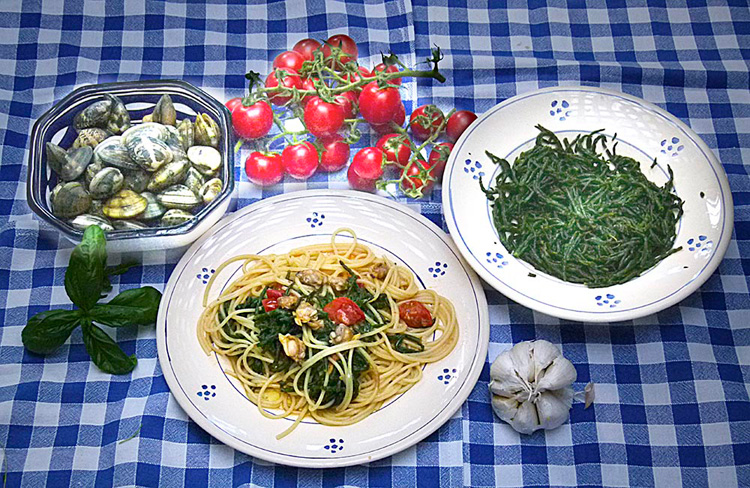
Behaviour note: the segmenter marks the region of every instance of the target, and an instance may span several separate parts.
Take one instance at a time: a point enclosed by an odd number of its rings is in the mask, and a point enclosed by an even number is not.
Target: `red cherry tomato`
[[[320,157],[320,170],[327,172],[338,171],[346,165],[349,159],[350,151],[350,146],[344,142],[340,135],[336,134],[329,137],[318,139],[323,148]]]
[[[357,94],[353,91],[348,91],[341,94],[336,95],[335,99],[338,104],[342,106],[344,113],[346,119],[354,118],[358,110],[358,98]]]
[[[305,58],[302,54],[296,51],[286,51],[276,56],[273,62],[273,68],[276,68],[288,70],[293,70],[297,72],[301,71]]]
[[[434,146],[428,157],[428,162],[430,167],[433,168],[433,175],[439,180],[441,179],[450,153],[454,147],[453,143],[443,142]]]
[[[247,139],[254,139],[265,136],[270,130],[273,124],[273,112],[269,104],[264,101],[259,101],[247,107],[240,103],[232,112],[232,124],[235,132],[240,138]]]
[[[319,162],[318,152],[312,143],[306,141],[304,142],[287,146],[282,152],[281,156],[283,167],[287,174],[297,179],[307,179],[315,173]]]
[[[415,139],[422,141],[428,139],[437,129],[444,120],[444,116],[441,110],[432,104],[419,107],[412,112],[410,119],[410,128]]]
[[[266,313],[277,308],[279,307],[277,302],[278,298],[284,295],[284,291],[277,289],[269,288],[266,293],[267,298],[262,299],[262,304]]]
[[[341,49],[342,53],[338,60],[329,60],[329,66],[334,67],[339,67],[340,65],[357,59],[358,53],[358,48],[354,40],[348,36],[343,34],[339,34],[330,37],[322,47],[322,51],[325,57],[330,57],[332,52],[331,47],[337,47]]]
[[[242,99],[241,97],[237,97],[229,100],[225,103],[225,105],[231,113],[237,106],[242,105]]]
[[[470,111],[462,110],[454,113],[448,120],[446,127],[446,132],[447,138],[453,142],[456,142],[461,135],[473,121],[477,119],[477,115]]]
[[[248,157],[245,164],[245,171],[250,181],[261,186],[269,186],[278,183],[283,177],[283,168],[281,155],[277,153],[264,153],[255,151],[251,153]]]
[[[376,182],[383,174],[383,166],[386,162],[385,155],[382,150],[376,147],[367,147],[360,150],[354,157],[348,169],[347,175],[350,186],[355,189],[366,191],[375,191]]]
[[[315,91],[315,81],[319,79],[316,78],[304,78],[301,82],[300,90],[306,90]],[[302,98],[301,103],[304,107],[315,95],[307,95]]]
[[[413,190],[411,189],[421,190],[422,194],[428,193],[432,188],[434,186],[435,180],[429,180],[427,176],[437,178],[431,165],[421,158],[404,170],[407,177],[401,181],[404,190]]]
[[[374,75],[370,70],[363,66],[358,66],[358,73],[352,73],[344,75],[343,78],[352,83],[358,82],[364,78],[372,78]],[[358,90],[362,88],[356,88]]]
[[[434,322],[433,318],[430,312],[421,302],[414,300],[399,304],[399,318],[404,321],[408,327],[417,328],[426,328],[432,326]]]
[[[328,314],[329,319],[337,323],[343,324],[348,326],[352,326],[365,319],[364,313],[354,301],[346,297],[338,297],[325,306],[322,310]]]
[[[382,136],[375,145],[385,153],[388,162],[403,167],[407,164],[412,152],[409,144],[405,141],[406,136],[394,133],[390,133]]]
[[[400,71],[398,67],[394,65],[390,65],[386,68],[384,63],[381,63],[375,66],[373,70],[373,74],[384,71],[388,73],[394,73]],[[395,78],[388,80],[388,82],[397,85],[401,85],[403,79],[399,78]]]
[[[402,104],[400,95],[397,89],[392,87],[380,89],[375,81],[365,85],[365,86],[359,97],[359,108],[362,115],[370,124],[383,124],[393,119],[397,112],[398,107]]]
[[[294,88],[301,89],[302,80],[296,72],[286,69],[288,70],[284,70],[285,74],[282,85],[287,88]],[[269,98],[273,104],[279,106],[284,105],[290,101],[292,97],[279,94],[274,94],[269,96]],[[268,75],[265,82],[265,88],[274,88],[279,86],[279,80],[275,71]]]
[[[403,103],[400,103],[396,110],[392,120],[390,122],[383,124],[371,124],[371,127],[379,134],[387,134],[393,132],[393,126],[391,122],[395,123],[399,127],[403,126],[405,119],[405,108]]]
[[[307,104],[304,111],[304,119],[306,126],[310,133],[317,137],[323,137],[335,134],[342,127],[345,117],[344,109],[340,104],[326,102],[315,95]]]
[[[292,50],[301,54],[305,60],[312,61],[314,58],[314,52],[322,45],[317,40],[309,38],[298,41],[294,46]]]
[[[280,289],[278,289],[270,288],[266,290],[266,294],[267,298],[275,300],[284,295],[284,291]]]

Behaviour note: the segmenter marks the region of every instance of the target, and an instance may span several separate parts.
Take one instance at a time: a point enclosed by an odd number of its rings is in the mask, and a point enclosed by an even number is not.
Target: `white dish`
[[[415,444],[436,430],[460,408],[475,384],[485,362],[489,337],[489,324],[486,300],[479,279],[465,263],[449,237],[429,220],[401,205],[380,197],[349,191],[314,190],[281,195],[258,202],[225,218],[191,247],[173,271],[161,301],[157,323],[157,339],[160,364],[172,393],[189,416],[214,437],[238,450],[268,461],[303,467],[339,467],[369,462],[391,455]],[[343,427],[327,427],[307,419],[285,438],[277,441],[275,436],[290,426],[291,419],[270,420],[262,416],[233,380],[223,373],[222,361],[215,355],[205,356],[196,339],[196,322],[202,310],[201,301],[208,278],[220,263],[233,256],[250,253],[281,253],[306,244],[329,242],[331,233],[341,226],[354,229],[358,237],[377,252],[411,268],[425,287],[432,288],[452,301],[456,308],[460,331],[458,343],[452,353],[443,360],[425,367],[422,380],[407,392],[357,424]],[[242,263],[221,270],[211,297],[218,296],[220,288],[232,280]]]
[[[534,310],[565,319],[595,322],[629,320],[655,313],[679,302],[700,287],[716,269],[729,244],[733,227],[733,202],[726,175],[720,163],[703,141],[687,126],[672,115],[652,104],[633,96],[605,89],[584,87],[566,88],[544,89],[516,96],[501,103],[484,114],[470,126],[457,142],[446,167],[443,183],[443,208],[450,233],[467,261],[490,285],[510,298]],[[537,123],[569,140],[579,134],[601,129],[609,136],[617,135],[617,152],[640,160],[642,172],[652,181],[661,186],[667,181],[667,164],[674,170],[674,190],[684,201],[684,215],[679,223],[675,245],[683,248],[640,276],[624,284],[594,289],[562,281],[533,269],[530,265],[511,256],[500,241],[492,221],[490,203],[480,189],[478,180],[481,175],[485,185],[493,183],[497,170],[485,154],[486,150],[511,162],[523,151],[533,146],[537,133]],[[659,166],[650,168],[655,157]]]

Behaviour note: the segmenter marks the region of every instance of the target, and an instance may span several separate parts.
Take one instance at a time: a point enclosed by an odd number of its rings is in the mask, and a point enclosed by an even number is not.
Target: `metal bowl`
[[[231,195],[234,189],[234,169],[233,138],[230,113],[224,105],[203,91],[183,81],[175,80],[147,80],[143,81],[119,82],[84,86],[73,91],[41,116],[33,126],[28,166],[27,197],[29,206],[44,221],[52,225],[71,241],[78,244],[81,240],[83,232],[72,227],[65,221],[53,215],[49,201],[51,191],[57,183],[58,177],[46,164],[45,143],[52,142],[69,148],[77,136],[72,122],[76,114],[92,103],[102,98],[103,93],[115,94],[123,101],[134,123],[140,122],[144,115],[151,113],[155,104],[163,94],[169,94],[173,101],[179,118],[194,118],[197,113],[206,113],[216,121],[221,131],[221,139],[218,150],[222,155],[223,168],[221,174],[223,189],[220,195],[196,213],[194,219],[174,227],[154,227],[138,230],[115,230],[107,233],[108,249],[115,251],[138,251],[179,247],[190,244],[218,221],[228,210]]]

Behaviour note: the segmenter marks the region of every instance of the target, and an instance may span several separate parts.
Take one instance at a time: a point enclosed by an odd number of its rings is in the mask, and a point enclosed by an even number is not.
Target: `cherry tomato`
[[[278,153],[264,153],[255,151],[251,153],[248,157],[245,164],[245,171],[250,181],[261,186],[269,186],[278,183],[283,177],[283,167],[281,155]]]
[[[414,300],[399,304],[399,316],[408,327],[417,328],[426,328],[432,326],[434,322],[433,318],[430,312],[421,302]]]
[[[358,53],[358,47],[352,38],[343,34],[339,34],[330,37],[322,47],[322,51],[325,57],[330,57],[332,52],[331,47],[337,47],[341,49],[342,53],[338,60],[329,60],[328,64],[332,67],[340,67],[340,65],[357,59]]]
[[[403,167],[407,164],[412,152],[409,144],[405,141],[406,136],[394,133],[390,133],[382,136],[375,145],[385,153],[388,162]]]
[[[281,158],[284,170],[292,177],[298,179],[307,179],[315,173],[319,162],[318,152],[312,143],[306,141],[304,142],[287,146],[282,152]]]
[[[454,147],[453,143],[443,142],[434,146],[428,157],[428,162],[430,167],[433,168],[433,175],[439,180],[441,179],[450,153]]]
[[[287,69],[288,70],[283,70],[285,74],[282,85],[287,88],[294,88],[301,89],[301,79],[296,71],[292,71]],[[279,94],[268,96],[272,103],[279,106],[284,105],[290,101],[292,97]],[[279,86],[279,80],[275,71],[268,75],[265,82],[265,88],[273,88]]]
[[[409,166],[409,168],[404,170],[407,177],[401,181],[404,190],[413,190],[411,189],[421,190],[422,194],[428,193],[432,188],[436,180],[430,180],[425,177],[429,175],[436,179],[432,166],[421,158],[419,158],[415,163]]]
[[[404,125],[405,119],[405,108],[403,103],[400,103],[391,121],[383,124],[371,124],[371,127],[379,134],[387,134],[393,132],[393,125],[390,123],[392,122],[400,127]]]
[[[477,119],[477,115],[470,111],[463,110],[455,112],[451,117],[450,116],[446,125],[446,132],[447,138],[453,142],[456,142],[461,135],[472,122]]]
[[[270,130],[273,124],[273,112],[269,104],[264,101],[259,101],[247,107],[240,103],[232,112],[232,124],[235,132],[240,138],[247,139],[254,139],[265,136]]]
[[[344,142],[342,136],[335,134],[329,137],[319,139],[319,143],[322,145],[323,149],[320,156],[320,170],[327,172],[338,171],[346,165],[349,159],[350,151],[350,146]]]
[[[284,295],[284,291],[280,289],[270,288],[266,290],[266,294],[267,298],[275,300]]]
[[[419,107],[412,112],[410,119],[410,128],[415,139],[422,141],[428,139],[444,120],[444,116],[441,110],[432,104]]]
[[[286,51],[276,56],[273,62],[273,68],[276,68],[288,70],[293,70],[296,72],[300,72],[302,68],[305,58],[302,54],[296,51]]]
[[[300,90],[308,90],[315,91],[315,81],[319,79],[316,78],[304,78],[301,82]],[[307,95],[302,98],[301,103],[304,107],[315,95]]]
[[[315,95],[307,104],[304,111],[304,121],[310,133],[317,137],[329,136],[334,134],[342,127],[345,117],[344,109],[340,104],[326,102]]]
[[[392,87],[380,89],[376,82],[366,84],[359,97],[359,108],[362,115],[370,124],[383,124],[393,119],[397,112],[398,108],[402,104],[400,95],[397,89]]]
[[[354,118],[358,110],[358,98],[357,94],[353,91],[349,91],[339,94],[334,97],[337,103],[343,107],[344,113],[346,119]]]
[[[355,302],[346,297],[338,297],[325,306],[322,310],[328,314],[329,319],[337,323],[343,324],[348,326],[352,326],[365,319],[365,314]]]
[[[373,70],[373,74],[384,71],[388,73],[394,73],[400,71],[398,67],[394,65],[390,65],[386,68],[384,63],[381,63],[375,66]],[[403,79],[399,78],[395,78],[388,80],[388,82],[397,85],[401,85]]]
[[[229,100],[225,103],[225,105],[231,113],[237,106],[242,105],[242,99],[241,97],[237,97]]]
[[[355,189],[366,191],[374,191],[376,182],[383,174],[383,166],[386,162],[385,155],[382,150],[376,147],[367,147],[360,150],[354,157],[348,169],[347,175],[350,186]]]
[[[305,60],[312,61],[314,58],[314,52],[322,45],[317,40],[309,38],[298,41],[294,46],[292,50],[301,54]]]
[[[277,289],[269,288],[266,293],[267,298],[262,299],[262,304],[266,313],[279,307],[277,303],[278,298],[284,295],[284,291]]]
[[[370,70],[363,66],[358,66],[358,73],[352,73],[344,75],[343,77],[350,82],[353,83],[359,82],[362,78],[370,78],[374,77],[373,73]],[[362,88],[356,88],[358,90]]]

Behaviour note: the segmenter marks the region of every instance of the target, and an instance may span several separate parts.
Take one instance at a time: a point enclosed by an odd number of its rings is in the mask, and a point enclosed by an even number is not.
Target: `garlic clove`
[[[512,427],[518,432],[524,434],[530,434],[541,428],[536,407],[532,402],[527,401],[522,403],[521,403],[515,415],[509,422]]]
[[[490,377],[494,379],[490,383],[490,390],[495,394],[507,396],[511,396],[519,391],[528,390],[528,386],[519,377],[514,367],[510,354],[506,351],[498,356],[492,364],[490,370]]]
[[[536,340],[533,344],[533,356],[535,368],[535,378],[538,380],[540,376],[540,372],[549,366],[553,361],[553,360],[562,355],[560,349],[555,345],[545,340]]]
[[[519,406],[519,402],[513,398],[509,398],[497,395],[492,395],[492,408],[496,415],[503,421],[510,422],[517,413]]]
[[[536,406],[541,427],[545,429],[553,429],[564,423],[569,417],[572,404],[572,388],[567,388],[559,393],[561,393],[566,390],[570,390],[570,395],[560,394],[548,391],[542,392],[536,400]]]
[[[536,386],[537,391],[552,390],[558,390],[569,386],[577,379],[577,373],[572,363],[562,356],[558,356],[546,369],[542,377],[537,379]]]
[[[534,377],[535,369],[533,363],[532,342],[528,341],[524,341],[517,344],[510,350],[510,354],[514,368],[523,380],[530,382],[534,381]]]

